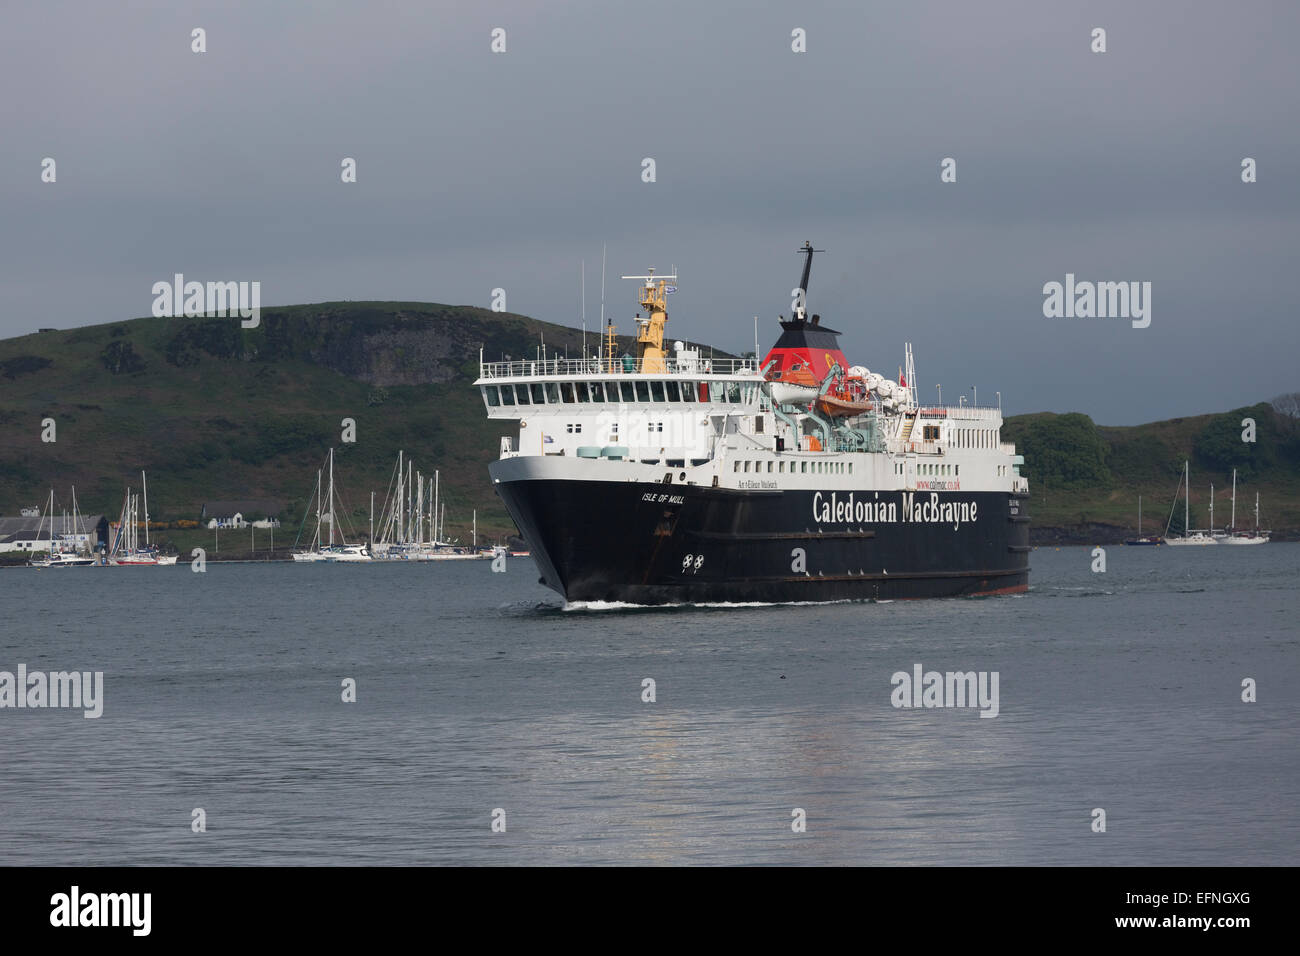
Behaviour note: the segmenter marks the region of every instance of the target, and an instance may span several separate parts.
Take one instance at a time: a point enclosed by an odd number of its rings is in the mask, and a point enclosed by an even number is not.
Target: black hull
[[[813,508],[830,504],[832,491],[740,491],[691,485],[503,478],[495,485],[531,549],[544,583],[571,601],[601,601],[651,605],[689,603],[772,603],[907,599],[1024,592],[1028,587],[1029,518],[1024,512],[1025,496],[994,492],[916,493],[910,500],[901,492],[854,492],[858,508],[847,507],[848,491],[836,490],[830,521],[816,522]],[[857,521],[882,503],[894,505],[892,513],[875,512],[877,520]],[[968,520],[944,520],[951,512],[934,510],[936,501]],[[910,505],[928,509],[912,521]]]

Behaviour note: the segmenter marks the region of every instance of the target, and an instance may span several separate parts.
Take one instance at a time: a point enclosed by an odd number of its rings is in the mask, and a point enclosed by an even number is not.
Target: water
[[[791,607],[562,610],[527,559],[511,559],[507,574],[491,574],[488,562],[377,565],[210,565],[204,575],[176,568],[0,570],[7,619],[0,635],[0,670],[103,670],[106,702],[99,720],[62,710],[0,710],[0,864],[652,863],[763,864],[1293,864],[1300,862],[1297,583],[1300,545],[1272,544],[1254,549],[1107,548],[1108,572],[1094,575],[1086,548],[1039,549],[1032,554],[1031,593],[1019,597]],[[974,709],[893,709],[890,676],[917,663],[928,669],[998,671],[1000,716],[983,720]],[[1244,677],[1258,680],[1258,704],[1240,701]],[[358,702],[341,702],[342,679],[357,680]],[[1092,809],[1107,811],[1107,833],[1091,832]],[[191,833],[192,810],[206,810],[207,833]],[[791,832],[794,807],[807,811],[807,833]],[[642,678],[655,679],[657,702],[642,703]],[[506,833],[491,832],[493,809],[505,809]]]

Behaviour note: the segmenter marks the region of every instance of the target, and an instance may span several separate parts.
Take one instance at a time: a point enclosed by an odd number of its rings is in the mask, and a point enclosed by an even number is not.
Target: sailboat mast
[[[1232,505],[1231,514],[1231,519],[1229,527],[1230,530],[1235,530],[1235,503],[1236,481],[1237,470],[1234,467],[1233,474]]]
[[[436,547],[441,539],[438,526],[438,516],[440,484],[440,471],[435,468],[434,491],[434,512],[432,517],[433,525],[433,542]]]
[[[147,480],[145,472],[142,469],[142,483],[144,510],[145,546],[147,550],[149,546],[149,513],[147,501]]]
[[[472,541],[474,549],[477,550],[477,532],[476,509],[473,509],[473,524]]]
[[[1184,537],[1190,534],[1189,504],[1190,494],[1190,481],[1189,462],[1185,460],[1185,482],[1186,486],[1185,503]]]
[[[1211,482],[1210,489],[1209,518],[1209,531],[1212,535],[1214,528],[1214,486]]]

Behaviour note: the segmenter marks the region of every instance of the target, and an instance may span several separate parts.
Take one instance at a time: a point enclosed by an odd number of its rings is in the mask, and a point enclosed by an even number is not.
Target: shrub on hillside
[[[1033,481],[1047,481],[1051,487],[1069,488],[1110,483],[1111,475],[1106,462],[1108,448],[1090,417],[1079,413],[1070,413],[1061,415],[1047,415],[1024,422],[1008,422],[1003,430],[1003,439],[1016,442],[1018,453],[1024,455],[1026,463],[1020,471]]]
[[[109,343],[100,353],[100,358],[105,368],[115,375],[123,373],[134,373],[144,371],[145,363],[134,351],[130,341],[115,340]]]
[[[1226,475],[1236,468],[1240,479],[1250,480],[1277,463],[1281,438],[1272,407],[1265,402],[1214,417],[1196,439],[1194,449],[1197,460],[1202,466]],[[1244,441],[1242,420],[1253,417],[1255,424],[1255,442]]]

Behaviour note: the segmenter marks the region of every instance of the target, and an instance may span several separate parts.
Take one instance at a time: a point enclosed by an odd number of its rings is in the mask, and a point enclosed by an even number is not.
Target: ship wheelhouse
[[[489,418],[519,420],[519,439],[503,446],[503,454],[560,455],[696,467],[712,460],[719,436],[740,432],[760,435],[772,432],[770,403],[765,398],[756,360],[706,357],[678,342],[678,349],[649,372],[633,357],[574,359],[560,358],[482,363],[477,384]]]

